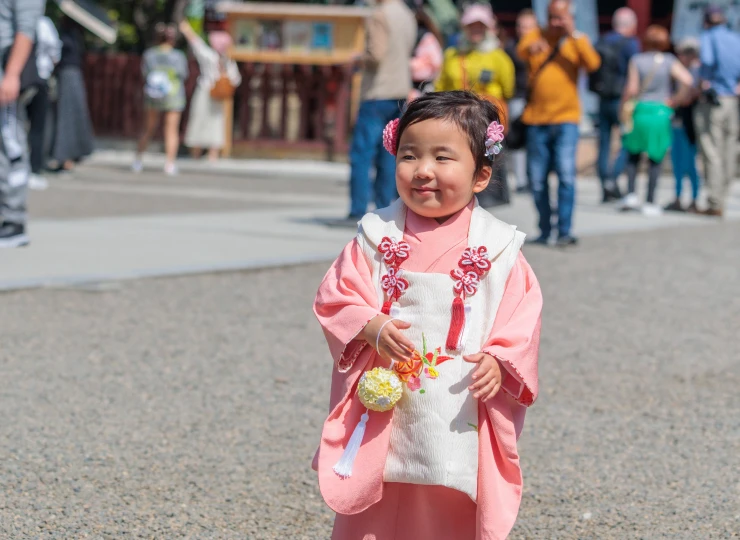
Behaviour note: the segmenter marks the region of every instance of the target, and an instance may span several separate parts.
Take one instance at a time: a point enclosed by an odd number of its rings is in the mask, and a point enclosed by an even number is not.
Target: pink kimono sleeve
[[[314,306],[314,312],[324,332],[332,356],[339,371],[346,372],[351,368],[357,358],[367,345],[366,341],[355,339],[370,320],[380,314],[376,290],[372,283],[371,270],[360,245],[356,239],[347,245],[328,271],[319,287]]]
[[[543,299],[539,284],[524,255],[520,253],[516,262],[509,275],[503,297],[490,335],[482,351],[498,360],[506,373],[501,388],[522,405],[529,406],[535,401],[538,391],[538,357]]]

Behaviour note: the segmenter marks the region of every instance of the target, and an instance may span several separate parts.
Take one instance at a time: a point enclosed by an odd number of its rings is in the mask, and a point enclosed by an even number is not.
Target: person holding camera
[[[702,33],[700,54],[701,64],[700,72],[702,93],[694,117],[698,143],[704,164],[708,196],[708,206],[702,213],[709,216],[722,217],[731,182],[735,175],[738,146],[737,142],[740,129],[740,119],[738,115],[738,92],[740,84],[740,35],[727,27],[727,20],[722,7],[710,5],[705,11],[704,24],[706,30]]]

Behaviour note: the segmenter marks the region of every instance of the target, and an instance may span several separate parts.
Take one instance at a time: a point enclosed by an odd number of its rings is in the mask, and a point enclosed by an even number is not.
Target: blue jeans
[[[599,110],[599,141],[598,164],[598,173],[603,187],[608,181],[615,181],[622,173],[626,165],[627,153],[622,147],[612,165],[611,162],[611,139],[613,127],[620,124],[619,117],[620,103],[620,99],[601,99]]]
[[[383,148],[382,139],[383,130],[388,122],[400,116],[399,100],[370,100],[362,103],[359,110],[354,131],[350,155],[351,170],[350,183],[351,209],[350,216],[359,217],[366,213],[370,198],[370,169],[374,166],[376,170],[374,186],[374,196],[376,208],[387,207],[397,196],[395,177],[395,158]]]
[[[558,124],[528,126],[527,135],[528,173],[532,188],[535,204],[539,214],[539,226],[542,237],[550,237],[552,226],[548,179],[549,172],[553,170],[557,173],[559,181],[558,194],[558,237],[570,236],[575,199],[576,151],[579,136],[578,125],[570,123]]]
[[[691,143],[684,127],[673,127],[673,143],[671,153],[672,163],[676,181],[676,198],[679,199],[682,193],[684,176],[688,175],[691,184],[692,194],[692,199],[696,200],[698,196],[700,184],[699,176],[696,167],[696,157],[697,149],[696,145]]]

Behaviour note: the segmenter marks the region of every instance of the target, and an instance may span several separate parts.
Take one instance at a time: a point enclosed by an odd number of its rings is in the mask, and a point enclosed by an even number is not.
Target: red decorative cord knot
[[[381,278],[381,288],[387,293],[388,297],[397,300],[405,292],[409,285],[408,281],[401,277],[400,276],[400,271],[393,267],[389,267],[386,275]]]
[[[469,247],[465,249],[459,263],[460,268],[467,271],[472,270],[481,276],[491,269],[491,263],[488,257],[487,249],[484,245],[480,247]]]
[[[409,257],[410,251],[410,245],[404,241],[397,242],[389,237],[383,237],[378,247],[379,252],[383,254],[383,261],[389,266],[398,266]]]
[[[454,284],[453,289],[457,295],[463,298],[474,295],[475,294],[480,283],[479,274],[473,270],[469,270],[465,271],[460,268],[456,268],[450,273],[454,280]]]

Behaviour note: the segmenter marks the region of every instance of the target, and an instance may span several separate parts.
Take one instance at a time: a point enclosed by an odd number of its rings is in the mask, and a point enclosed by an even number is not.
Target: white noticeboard
[[[729,26],[736,31],[740,31],[740,0],[675,0],[672,30],[672,40],[675,43],[686,37],[698,37],[703,30],[703,20],[706,7],[710,4],[721,6],[725,8]]]

